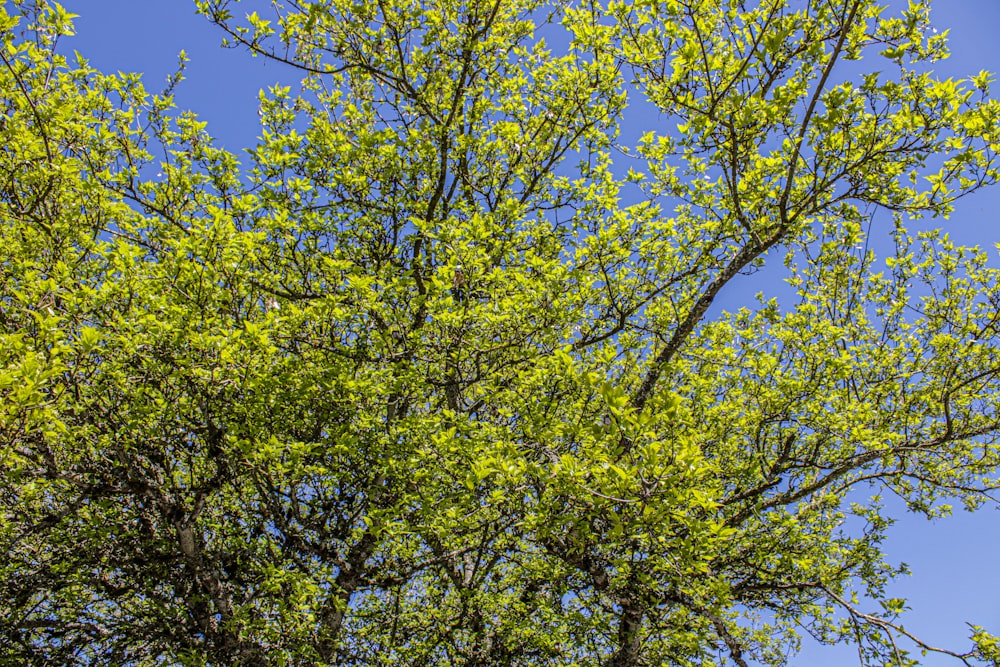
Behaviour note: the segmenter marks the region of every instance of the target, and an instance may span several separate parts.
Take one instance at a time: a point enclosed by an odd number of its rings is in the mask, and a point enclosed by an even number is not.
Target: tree
[[[804,630],[825,643],[856,642],[861,664],[917,665],[913,648],[948,653],[967,665],[1000,662],[997,640],[978,627],[967,652],[928,647],[900,624],[906,601],[888,598],[884,586],[898,573],[879,548],[892,519],[880,500],[891,493],[925,516],[947,515],[949,502],[993,503],[1000,452],[1000,277],[983,250],[957,246],[921,219],[948,214],[955,199],[997,180],[1000,114],[985,72],[963,81],[935,78],[927,65],[947,55],[944,35],[929,32],[928,3],[918,0],[897,16],[867,0],[546,3],[539,0],[406,2],[199,0],[197,8],[238,46],[302,71],[302,90],[276,87],[261,94],[262,135],[242,159],[215,146],[204,123],[172,108],[171,91],[149,96],[135,75],[102,75],[56,49],[73,18],[53,2],[9,2],[3,10],[0,295],[0,543],[0,663],[7,665],[713,665],[786,664]],[[712,300],[736,282],[763,290],[736,312],[719,312]],[[650,124],[638,140],[622,131],[638,118]]]

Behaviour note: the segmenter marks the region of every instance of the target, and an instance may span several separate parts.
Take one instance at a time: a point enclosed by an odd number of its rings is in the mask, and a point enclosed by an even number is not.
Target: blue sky
[[[78,35],[62,43],[66,51],[76,49],[98,70],[142,72],[147,90],[157,93],[164,85],[167,74],[175,69],[178,51],[184,49],[190,59],[186,80],[177,91],[178,106],[195,112],[209,123],[208,131],[233,152],[252,144],[257,132],[257,91],[276,83],[295,84],[298,76],[275,63],[249,57],[245,52],[220,49],[221,33],[194,13],[193,2],[178,0],[64,0],[64,7],[81,16],[76,21]],[[914,575],[891,586],[892,595],[909,598],[913,611],[905,618],[906,627],[934,644],[964,649],[968,620],[1000,635],[1000,513],[987,508],[973,516],[960,511],[950,519],[934,522],[911,516],[902,517],[890,534],[888,549],[890,561],[906,561]],[[936,29],[950,29],[953,58],[937,67],[939,74],[962,77],[985,69],[1000,73],[1000,47],[996,38],[1000,27],[1000,0],[939,0],[932,18]],[[944,223],[957,242],[991,247],[1000,240],[1000,186],[961,201],[952,219]],[[851,649],[809,648],[793,664],[819,667],[852,664]],[[930,656],[923,664],[937,666],[957,664],[954,660]]]

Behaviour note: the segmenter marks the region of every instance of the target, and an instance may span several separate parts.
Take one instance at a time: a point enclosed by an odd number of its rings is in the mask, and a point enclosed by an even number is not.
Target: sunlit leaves
[[[887,491],[929,518],[994,501],[1000,422],[999,281],[987,252],[955,245],[942,231],[906,231],[903,220],[948,215],[955,198],[995,181],[1000,106],[988,97],[990,74],[940,80],[923,64],[946,55],[944,35],[929,28],[927,3],[912,2],[901,15],[869,2],[616,2],[573,7],[535,3],[304,2],[291,4],[205,0],[197,8],[238,46],[299,69],[303,85],[266,88],[259,96],[260,137],[239,157],[215,146],[206,123],[173,108],[170,94],[147,96],[136,75],[105,76],[62,58],[56,45],[73,18],[53,3],[17,3],[34,38],[21,40],[19,21],[3,12],[2,92],[0,350],[3,578],[5,658],[63,664],[645,665],[782,664],[794,654],[802,627],[823,642],[856,642],[866,664],[912,664],[901,643],[932,651],[899,625],[908,604],[886,594],[886,582],[906,569],[885,564],[880,545],[893,520],[880,497]],[[713,301],[752,281],[757,296],[724,314]],[[996,639],[975,627],[969,661],[995,659]]]

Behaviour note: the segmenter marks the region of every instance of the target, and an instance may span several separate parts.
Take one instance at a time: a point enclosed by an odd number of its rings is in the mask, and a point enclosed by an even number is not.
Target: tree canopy
[[[950,654],[958,664],[1000,664],[998,640],[975,626],[968,647],[933,648],[905,629],[904,602],[885,593],[900,568],[887,562],[880,545],[893,519],[882,498],[897,495],[913,513],[945,515],[950,503],[993,504],[1000,460],[1000,275],[984,249],[959,246],[925,220],[947,217],[955,199],[998,180],[1000,110],[985,72],[960,81],[935,76],[932,63],[947,56],[946,34],[930,30],[928,1],[914,0],[900,12],[866,0],[592,0],[377,0],[197,0],[197,8],[234,47],[296,68],[303,86],[262,91],[260,137],[242,154],[223,151],[197,116],[173,108],[172,90],[150,95],[137,75],[99,73],[57,46],[74,18],[53,1],[21,0],[0,9],[0,225],[0,606],[0,665],[685,666],[787,664],[807,633],[823,643],[856,643],[860,665],[915,665],[927,650]],[[732,313],[712,305],[724,288],[758,294]]]

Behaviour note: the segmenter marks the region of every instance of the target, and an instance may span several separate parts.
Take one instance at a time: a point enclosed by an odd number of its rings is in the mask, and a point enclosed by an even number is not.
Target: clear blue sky
[[[65,51],[78,50],[99,70],[143,72],[146,89],[157,93],[175,66],[178,52],[183,48],[190,58],[186,81],[177,92],[178,106],[193,111],[209,123],[208,131],[231,151],[252,144],[257,132],[257,90],[278,82],[294,85],[298,76],[275,63],[251,59],[244,52],[219,49],[221,34],[193,11],[193,3],[180,0],[63,0],[64,7],[81,16],[75,21],[79,35],[62,43]],[[913,610],[904,620],[906,627],[932,643],[965,649],[966,621],[982,625],[1000,635],[1000,513],[987,508],[974,516],[961,512],[949,519],[932,523],[918,517],[903,516],[890,534],[888,549],[890,562],[906,561],[914,575],[893,585],[892,595],[909,598]],[[941,74],[961,77],[986,69],[1000,73],[1000,0],[938,0],[932,19],[936,29],[950,29],[953,58],[937,68]],[[953,218],[945,224],[955,240],[990,247],[1000,241],[1000,186],[961,202]],[[809,648],[792,664],[822,667],[853,664],[851,649]],[[933,667],[958,664],[954,660],[929,656],[924,663]],[[993,93],[1000,96],[1000,83]]]

